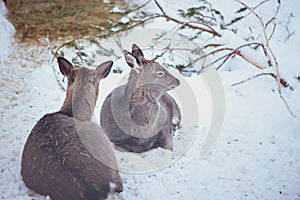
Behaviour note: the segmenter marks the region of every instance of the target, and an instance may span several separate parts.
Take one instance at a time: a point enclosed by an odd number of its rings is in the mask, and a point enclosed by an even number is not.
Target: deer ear
[[[138,64],[138,62],[137,64],[138,60],[136,56],[131,53],[125,50],[124,49],[123,53],[125,57],[125,59],[128,65],[132,68],[137,68]]]
[[[106,78],[110,72],[111,69],[113,65],[113,61],[108,61],[106,62],[105,62],[101,64],[96,68],[97,74],[97,76],[101,78],[102,79]]]
[[[144,55],[141,49],[135,44],[133,44],[132,47],[132,53],[136,58],[137,56],[137,58],[141,56],[142,57],[144,57]]]
[[[62,57],[59,57],[57,58],[60,70],[63,75],[66,76],[71,73],[72,69],[73,69],[73,65],[66,59]]]

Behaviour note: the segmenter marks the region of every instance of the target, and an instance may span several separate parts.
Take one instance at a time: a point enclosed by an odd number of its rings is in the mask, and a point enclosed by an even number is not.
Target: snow
[[[7,57],[5,56],[9,55],[10,48],[13,38],[14,33],[15,35],[15,30],[12,24],[6,19],[7,11],[7,10],[3,1],[0,1],[0,28],[1,26],[0,33],[1,49],[0,54],[0,65],[2,61],[2,58]]]
[[[225,118],[221,137],[211,153],[201,160],[200,153],[205,138],[210,129],[215,109],[213,91],[209,91],[210,85],[205,76],[180,77],[182,85],[172,92],[182,107],[183,117],[183,125],[176,135],[176,143],[178,138],[187,138],[186,148],[174,159],[165,161],[170,156],[169,152],[159,149],[140,154],[129,154],[116,151],[124,185],[124,191],[114,199],[245,199],[300,199],[300,120],[291,117],[276,91],[277,85],[273,78],[265,76],[260,77],[239,85],[231,85],[261,72],[237,57],[228,61],[219,72],[225,92]],[[47,199],[27,189],[21,178],[20,169],[22,150],[28,135],[35,124],[44,114],[57,111],[63,102],[65,93],[58,87],[52,71],[46,46],[22,45],[13,40],[14,28],[6,19],[4,4],[0,1],[1,12],[0,19],[0,38],[1,42],[0,53],[0,116],[1,122],[0,145],[0,191],[2,199]],[[281,75],[290,83],[294,90],[286,89],[282,91],[293,111],[300,119],[300,82],[294,77],[300,74],[299,64],[297,57],[300,53],[299,42],[300,4],[285,0],[277,18],[278,27],[270,43],[279,62]],[[142,28],[136,29],[131,34],[120,37],[124,48],[129,50],[133,42],[142,47],[147,57],[153,56],[153,52],[147,49],[150,41],[145,41],[145,31],[150,39],[157,29],[176,29],[177,25],[158,19]],[[100,83],[100,94],[93,120],[98,123],[100,108],[105,97],[112,89],[124,81],[128,69],[123,58],[115,61],[115,66],[120,67],[124,70],[124,74],[111,74]],[[241,45],[243,41],[242,35],[249,34],[248,26],[241,25],[237,36],[229,32],[223,32],[223,37],[215,42],[236,46]],[[230,19],[232,15],[239,7],[235,0],[219,1],[215,0],[211,2]],[[167,12],[175,15],[178,10],[196,4],[197,0],[181,1],[171,4],[164,0],[158,0]],[[293,13],[288,26],[293,35],[287,40],[286,24],[289,20],[290,13]],[[266,62],[259,52],[252,55],[262,63]],[[257,19],[251,16],[246,23],[257,25]],[[250,5],[257,5],[258,1],[247,0]],[[64,52],[69,60],[72,56],[70,52]],[[105,44],[115,48],[109,39]],[[155,10],[154,4],[144,9]],[[121,55],[120,49],[114,53]],[[199,42],[207,41],[200,37]],[[116,7],[113,12],[121,11]],[[189,103],[191,99],[196,103]],[[98,59],[99,65],[102,59]]]
[[[116,6],[109,12],[114,13],[122,13],[125,11],[121,9],[120,8]]]

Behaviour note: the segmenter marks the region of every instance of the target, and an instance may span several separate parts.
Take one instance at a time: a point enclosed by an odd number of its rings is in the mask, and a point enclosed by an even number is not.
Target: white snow
[[[128,17],[122,17],[119,21],[124,24],[128,23],[130,20]]]
[[[128,154],[116,151],[119,162],[120,168],[124,170],[121,174],[124,185],[124,191],[114,199],[148,199],[250,199],[283,199],[300,200],[300,121],[291,117],[276,91],[277,84],[273,78],[264,76],[252,80],[236,86],[231,85],[261,72],[238,57],[227,62],[220,71],[220,76],[223,82],[226,100],[226,116],[222,132],[222,136],[212,152],[205,159],[200,159],[200,152],[205,137],[210,127],[214,107],[210,91],[204,78],[200,76],[195,76],[188,78],[180,77],[181,81],[190,86],[194,97],[180,95],[184,88],[178,88],[172,93],[179,101],[183,108],[183,128],[176,133],[176,138],[192,138],[185,153],[173,160],[171,165],[163,163],[169,152],[161,150],[153,150],[140,155]],[[57,111],[63,102],[65,93],[58,87],[52,71],[46,46],[27,46],[13,41],[14,28],[5,18],[4,4],[0,1],[1,12],[0,17],[0,117],[1,121],[0,144],[0,192],[1,199],[47,199],[45,197],[28,190],[21,179],[20,170],[22,150],[28,135],[35,124],[44,114]],[[294,113],[300,118],[300,82],[295,78],[300,72],[298,57],[300,53],[300,25],[300,4],[290,1],[284,1],[278,16],[278,25],[271,41],[271,45],[278,59],[282,77],[290,83],[294,90],[284,89],[282,92]],[[98,123],[100,108],[107,94],[124,79],[124,74],[111,74],[100,83],[100,96],[95,112],[94,120]],[[239,26],[238,36],[229,32],[224,34],[224,38],[215,41],[236,46],[242,44],[244,35],[249,34],[248,26],[244,25]],[[152,57],[152,52],[146,49],[149,41],[145,41],[146,36],[138,38],[134,32],[121,38],[125,49],[130,49],[132,43],[136,43],[145,49],[146,57]],[[197,0],[179,1],[171,4],[165,0],[158,0],[170,15],[175,15],[178,9],[182,9],[192,5],[196,5]],[[224,13],[229,19],[239,6],[236,1],[230,0],[223,1],[215,0],[211,3]],[[144,26],[148,28],[171,29],[178,26],[160,19]],[[288,34],[285,27],[288,21],[290,13],[294,13],[288,26],[290,31],[295,33],[290,38],[286,40]],[[128,71],[123,58],[115,62],[116,66]],[[189,115],[196,106],[200,112],[197,120]],[[258,59],[260,63],[266,62],[259,52],[250,56]],[[247,21],[247,25],[257,25],[257,19],[251,16]],[[190,98],[195,98],[198,105],[188,104]],[[258,1],[247,0],[250,5],[257,5]],[[155,10],[154,6],[149,5],[146,9]],[[66,57],[71,59],[71,53],[67,52]],[[199,42],[204,42],[206,38],[199,38]],[[112,12],[122,11],[115,7]],[[147,167],[147,161],[153,161]],[[141,173],[135,173],[131,170],[137,170]],[[122,54],[119,49],[115,54]],[[270,5],[270,13],[274,12]],[[144,32],[137,28],[136,32]],[[155,171],[150,165],[156,166]],[[268,12],[264,11],[265,17]],[[108,46],[112,43],[107,41]]]
[[[2,58],[4,58],[9,55],[11,49],[10,47],[12,43],[13,39],[13,35],[15,34],[15,30],[12,24],[6,19],[7,11],[7,10],[3,1],[0,1],[0,39],[1,43],[0,60],[0,65],[2,61]]]
[[[109,12],[116,13],[122,13],[125,11],[120,8],[116,6]]]

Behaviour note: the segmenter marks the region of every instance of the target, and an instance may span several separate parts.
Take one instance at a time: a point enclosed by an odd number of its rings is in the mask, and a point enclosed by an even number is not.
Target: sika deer
[[[118,172],[116,160],[111,143],[98,125],[90,121],[98,96],[98,89],[100,80],[106,77],[109,73],[113,63],[111,61],[103,63],[94,70],[82,67],[80,68],[74,68],[66,59],[59,57],[58,60],[60,71],[68,78],[68,84],[66,98],[60,111],[51,114],[47,114],[39,120],[32,130],[27,140],[23,151],[21,169],[21,173],[26,186],[35,191],[44,195],[48,195],[54,200],[62,200],[105,199],[110,191],[110,183],[116,184],[116,192],[122,192],[122,182]]]
[[[181,119],[181,115],[179,107],[173,98],[166,92],[180,85],[179,80],[173,76],[163,67],[158,63],[154,61],[145,59],[143,52],[135,43],[132,47],[132,53],[125,51],[123,52],[127,63],[131,68],[130,75],[127,84],[121,86],[113,90],[106,98],[101,109],[100,120],[101,125],[105,133],[119,150],[141,153],[154,148],[161,147],[166,149],[173,150],[173,133],[179,125]]]

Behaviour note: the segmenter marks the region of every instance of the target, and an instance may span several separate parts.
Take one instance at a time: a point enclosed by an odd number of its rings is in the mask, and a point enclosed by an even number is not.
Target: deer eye
[[[162,71],[158,71],[157,74],[157,76],[161,78],[164,77],[164,72]]]

